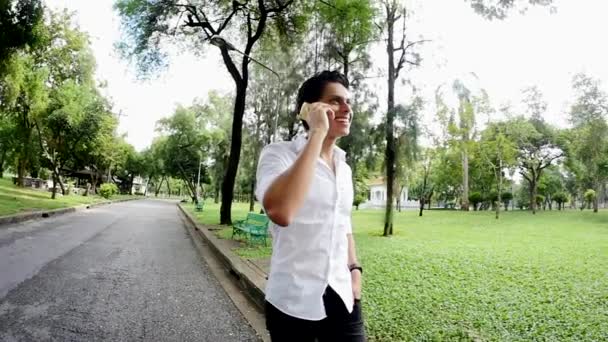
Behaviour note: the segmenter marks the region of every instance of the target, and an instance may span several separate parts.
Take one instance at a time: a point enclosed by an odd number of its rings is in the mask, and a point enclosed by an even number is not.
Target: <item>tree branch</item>
[[[293,0],[289,0],[290,1],[286,1],[284,4],[274,8],[267,9],[266,12],[267,15],[273,13],[277,13],[281,12],[288,7],[295,1]],[[322,2],[324,1],[318,0]]]

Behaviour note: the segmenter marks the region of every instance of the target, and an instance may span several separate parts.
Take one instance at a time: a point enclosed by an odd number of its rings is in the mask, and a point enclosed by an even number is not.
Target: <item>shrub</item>
[[[587,204],[588,208],[590,208],[592,203],[595,201],[596,197],[596,193],[593,189],[589,189],[585,191],[584,196],[585,201]]]
[[[100,186],[99,190],[99,194],[103,197],[107,199],[108,199],[112,196],[118,193],[118,189],[115,183],[105,183]]]
[[[38,178],[45,180],[48,180],[50,177],[50,172],[49,170],[45,168],[41,168],[38,173]]]
[[[469,201],[473,206],[474,210],[477,210],[478,206],[478,204],[482,202],[483,201],[483,197],[481,193],[477,192],[472,192],[469,196]]]
[[[558,209],[561,210],[563,206],[564,203],[568,202],[569,199],[567,194],[564,192],[558,192],[553,196],[553,200],[558,204]]]
[[[537,207],[542,205],[545,200],[545,196],[541,195],[536,195],[536,203]]]

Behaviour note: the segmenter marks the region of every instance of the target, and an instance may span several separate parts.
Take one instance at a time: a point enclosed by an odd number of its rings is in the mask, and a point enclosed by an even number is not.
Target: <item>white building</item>
[[[387,189],[385,182],[383,177],[369,181],[367,184],[369,187],[368,200],[359,206],[361,208],[376,208],[380,209],[386,207]],[[415,200],[410,200],[408,196],[408,188],[404,187],[401,192],[400,197],[401,200],[400,204],[401,208],[418,208],[419,202]],[[396,200],[395,203],[396,206]]]
[[[147,189],[147,180],[144,180],[141,176],[137,176],[133,178],[132,190],[133,194],[145,194]]]

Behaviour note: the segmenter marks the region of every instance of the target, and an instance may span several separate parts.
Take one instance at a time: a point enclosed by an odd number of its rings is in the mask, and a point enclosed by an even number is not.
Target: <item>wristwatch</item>
[[[359,270],[363,275],[363,269],[361,265],[356,264],[353,264],[349,265],[349,271],[352,272],[354,270]]]

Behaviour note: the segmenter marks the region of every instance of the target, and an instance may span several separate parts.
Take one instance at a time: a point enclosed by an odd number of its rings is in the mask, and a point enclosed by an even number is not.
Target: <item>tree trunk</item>
[[[423,215],[424,206],[425,202],[424,199],[422,199],[418,202],[420,202],[419,215],[419,217],[422,217]]]
[[[25,185],[25,179],[24,181],[26,170],[26,161],[24,156],[20,155],[18,159],[17,180],[17,186],[22,187],[26,186]]]
[[[388,65],[388,90],[387,107],[386,136],[386,148],[385,152],[386,170],[386,179],[387,191],[385,215],[383,236],[387,236],[392,235],[393,229],[393,194],[395,171],[395,162],[396,156],[394,136],[394,99],[395,83],[394,46],[393,40],[396,8],[390,8],[387,4],[387,28],[388,38],[387,43]]]
[[[533,214],[536,214],[536,204],[537,190],[536,181],[532,181],[530,185],[531,189],[531,199],[530,204]]]
[[[3,149],[2,153],[0,155],[0,179],[3,178],[4,168],[4,164],[7,151],[6,149]]]
[[[50,198],[54,199],[56,198],[57,184],[57,178],[54,171],[53,170],[52,178],[53,176],[53,180],[52,197]]]
[[[255,183],[255,179],[252,179],[250,187],[249,206],[249,211],[252,212],[254,211],[254,205],[255,197],[254,193]]]
[[[57,170],[56,174],[57,176],[57,180],[60,186],[63,197],[64,196],[66,195],[66,190],[62,180],[61,181],[61,176]]]
[[[603,197],[602,188],[599,181],[595,183],[599,185],[596,186],[596,194],[595,198],[593,202],[593,212],[596,213],[598,212],[599,204],[599,199],[602,195]]]
[[[152,176],[149,176],[146,182],[145,186],[144,197],[146,197],[148,192],[149,185],[151,181]]]
[[[220,224],[224,224],[228,225],[232,224],[231,217],[231,211],[234,187],[240,157],[242,141],[242,127],[246,101],[246,91],[248,83],[248,78],[245,64],[241,81],[236,83],[236,95],[233,120],[229,160],[228,164],[222,185],[222,194],[220,212]]]
[[[462,199],[461,210],[465,211],[469,211],[469,199],[468,201],[469,193],[469,177],[468,173],[469,167],[468,152],[465,147],[462,153],[462,157],[463,179],[463,194]]]
[[[158,197],[159,194],[163,183],[165,179],[165,176],[162,176],[160,182],[158,186],[155,190],[155,197]]]
[[[500,210],[501,204],[500,206],[502,194],[502,183],[503,179],[502,174],[502,159],[499,159],[499,165],[498,174],[499,182],[497,191],[498,195],[497,200],[495,204],[496,210],[495,219],[499,219]]]
[[[91,187],[91,192],[94,196],[97,192],[96,189],[98,181],[98,178],[97,171],[95,171],[95,176],[91,175],[92,180]]]

